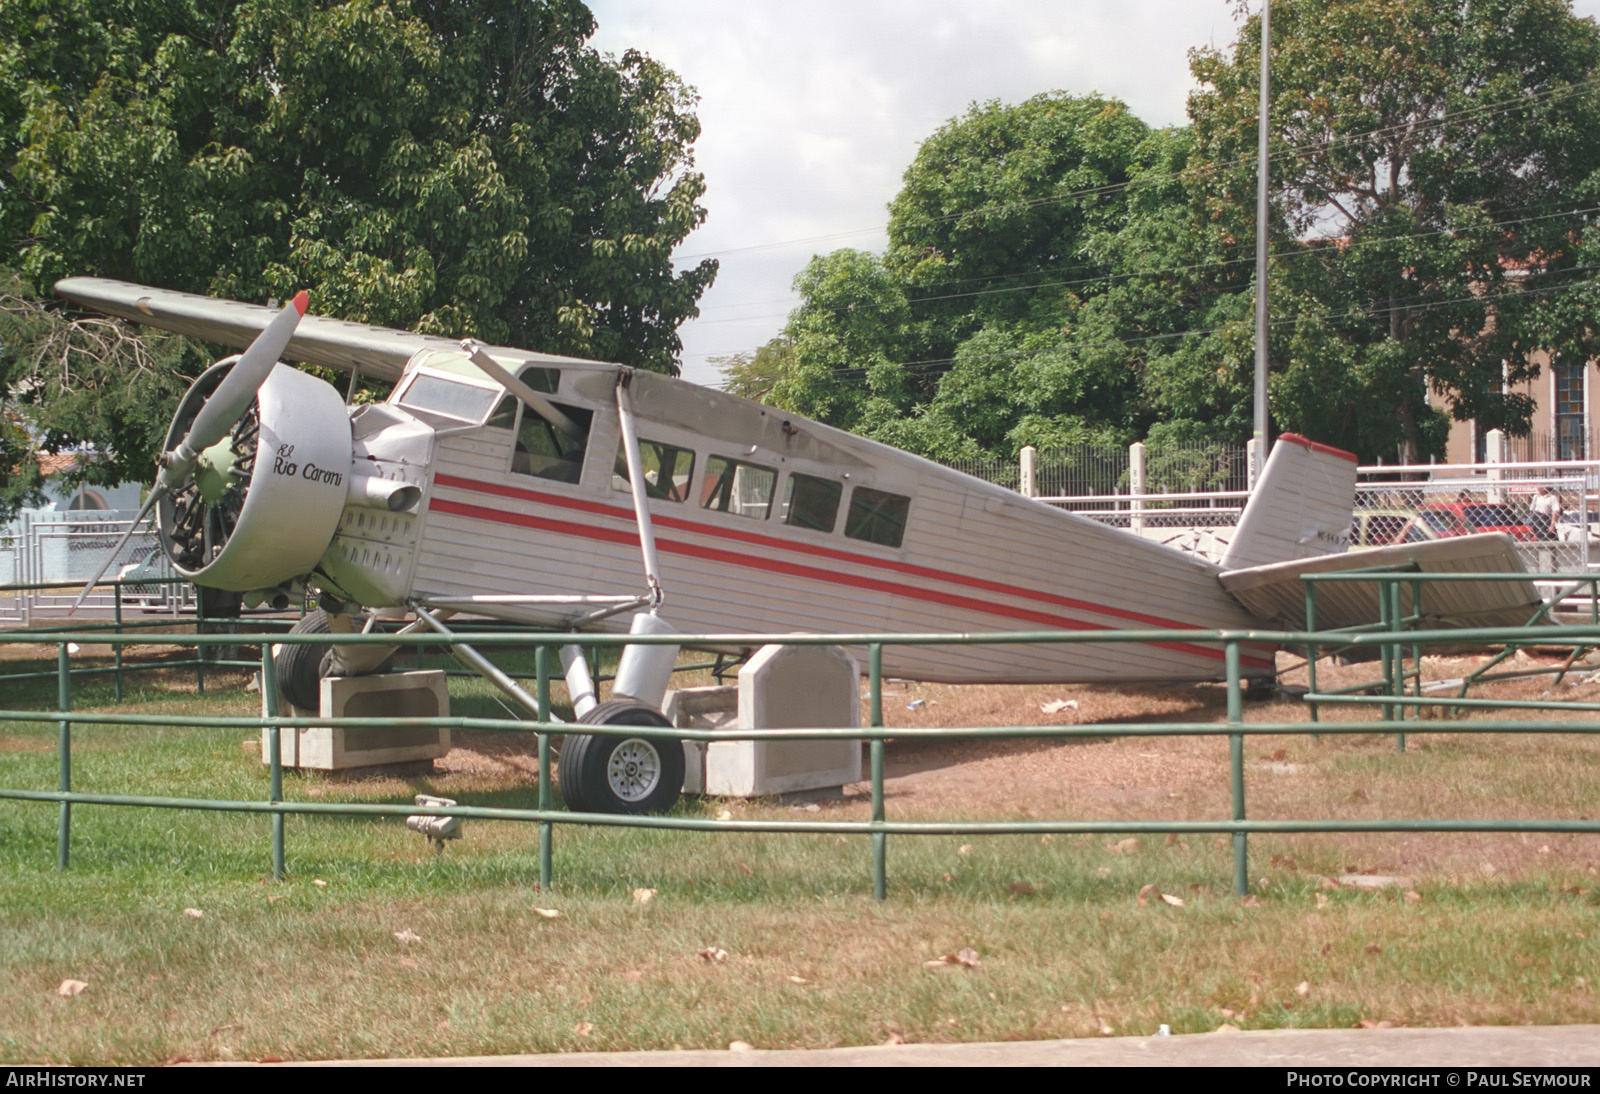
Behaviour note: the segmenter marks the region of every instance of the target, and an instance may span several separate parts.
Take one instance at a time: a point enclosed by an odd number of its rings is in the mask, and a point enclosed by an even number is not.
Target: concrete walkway
[[[881,1067],[1124,1066],[1207,1067],[1214,1066],[1435,1068],[1512,1067],[1600,1068],[1600,1025],[1550,1027],[1473,1027],[1438,1029],[1240,1031],[1178,1036],[960,1044],[875,1046],[816,1050],[681,1051],[560,1054],[411,1060],[329,1061],[332,1066],[723,1067]],[[260,1066],[326,1066],[308,1063]]]

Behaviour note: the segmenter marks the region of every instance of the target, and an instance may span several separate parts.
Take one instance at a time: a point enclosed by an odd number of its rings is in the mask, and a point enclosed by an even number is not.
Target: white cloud
[[[1190,82],[1187,55],[1191,47],[1231,45],[1237,31],[1232,0],[1079,0],[1044,5],[1036,0],[814,0],[785,4],[747,0],[590,0],[599,28],[593,44],[609,53],[637,47],[674,70],[701,94],[697,168],[707,176],[708,222],[683,244],[680,256],[718,252],[722,270],[702,301],[703,317],[682,327],[685,376],[709,384],[719,380],[707,357],[754,349],[777,333],[793,300],[788,286],[811,255],[846,246],[876,251],[885,245],[886,209],[922,139],[975,101],[1016,101],[1053,90],[1120,97],[1143,121],[1156,126],[1182,124]],[[1579,15],[1600,13],[1600,0],[1578,0]]]

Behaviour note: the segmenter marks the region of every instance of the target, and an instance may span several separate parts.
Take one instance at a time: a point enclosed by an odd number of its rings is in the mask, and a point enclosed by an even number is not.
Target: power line
[[[1273,256],[1275,261],[1288,263],[1316,257],[1330,249],[1352,252],[1365,248],[1480,231],[1491,232],[1511,227],[1570,217],[1577,217],[1600,213],[1600,206],[1583,206],[1577,208],[1457,228],[1438,228],[1392,235],[1364,237],[1348,242],[1338,238],[1322,237],[1279,250]],[[1090,277],[985,288],[966,292],[907,298],[907,304],[938,302],[1059,288],[1071,288],[1145,278],[1151,278],[1253,264],[1253,256],[1231,258],[1097,275]],[[793,315],[792,311],[784,313],[769,313],[718,319],[697,319],[698,326],[753,322]],[[1016,271],[965,280],[982,281],[1038,273],[1043,271]],[[722,307],[759,306],[756,302],[744,305],[726,305]]]
[[[1572,95],[1600,88],[1600,74],[1587,79],[1531,93],[1514,101],[1487,104],[1446,114],[1440,117],[1407,122],[1294,146],[1281,146],[1268,157],[1274,162],[1290,157],[1309,154],[1384,136],[1441,127],[1468,119],[1484,117],[1534,105],[1557,96]],[[1117,191],[1147,184],[1173,181],[1194,170],[1219,172],[1253,164],[1254,154],[1234,159],[1184,167],[1174,171],[1146,173],[1121,182],[1105,183],[1057,194],[992,205],[950,214],[910,219],[908,225],[917,227],[953,221],[968,217],[1029,209]],[[883,232],[887,228],[879,226],[729,249],[676,256],[677,260],[687,262],[714,257],[790,247]]]
[[[1194,337],[1206,337],[1243,329],[1244,320],[1226,325],[1172,332],[1114,338],[1091,342],[1070,342],[1005,352],[967,355],[965,360],[988,361],[1018,360],[1061,351],[1079,351],[1121,346],[1137,346]],[[1480,296],[1467,295],[1448,299],[1427,301],[1420,297],[1394,302],[1386,307],[1358,307],[1316,315],[1320,321],[1339,322],[1355,319],[1378,320],[1402,311],[1408,314],[1423,313],[1466,303],[1486,303]],[[956,358],[936,358],[910,362],[889,362],[890,366],[925,375],[947,370],[958,362]],[[1589,277],[1584,280],[1523,290],[1518,294],[1523,297],[1546,296],[1600,284],[1600,278]],[[870,370],[864,366],[829,371],[825,376],[830,382],[864,378]],[[1303,313],[1272,319],[1269,326],[1284,327],[1299,323],[1307,314]],[[1579,270],[1594,270],[1600,267],[1586,266]]]

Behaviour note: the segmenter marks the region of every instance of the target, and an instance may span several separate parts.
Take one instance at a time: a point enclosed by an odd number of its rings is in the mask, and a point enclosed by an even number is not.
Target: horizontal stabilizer
[[[1412,569],[1421,573],[1526,573],[1512,537],[1503,533],[1487,533],[1280,563],[1224,572],[1220,579],[1225,589],[1266,626],[1296,629],[1332,630],[1380,622],[1379,589],[1388,585],[1376,581],[1320,582],[1315,589],[1315,617],[1308,622],[1305,574],[1385,568]],[[1420,619],[1411,626],[1427,629],[1452,629],[1468,627],[1516,627],[1528,624],[1543,601],[1530,579],[1519,580],[1424,582],[1421,594]],[[1406,617],[1414,614],[1411,582],[1401,582],[1401,608]]]
[[[1347,550],[1358,463],[1353,454],[1285,432],[1278,439],[1242,515],[1234,537],[1221,563],[1223,570],[1234,570],[1274,563],[1341,553]]]

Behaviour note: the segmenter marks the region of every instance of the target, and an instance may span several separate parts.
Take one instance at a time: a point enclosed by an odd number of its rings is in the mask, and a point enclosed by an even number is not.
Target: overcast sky
[[[722,262],[716,282],[701,300],[701,317],[682,326],[684,377],[711,385],[721,381],[709,358],[757,348],[778,333],[796,300],[790,282],[812,255],[847,246],[879,253],[886,244],[887,207],[921,140],[976,101],[1018,102],[1042,92],[1099,93],[1121,98],[1142,121],[1156,127],[1186,123],[1185,102],[1191,87],[1186,51],[1194,47],[1231,45],[1239,26],[1229,0],[798,0],[588,0],[599,26],[592,45],[606,53],[638,48],[665,64],[699,92],[702,135],[695,147],[696,167],[706,176],[708,221],[678,248],[686,264],[710,254]],[[1600,15],[1600,0],[1578,0],[1574,7],[1581,15]]]

